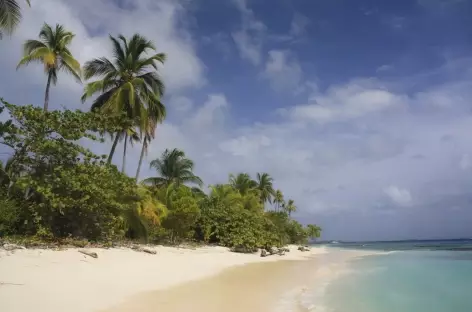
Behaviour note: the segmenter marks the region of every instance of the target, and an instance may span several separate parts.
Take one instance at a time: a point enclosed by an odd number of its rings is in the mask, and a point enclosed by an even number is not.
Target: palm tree
[[[234,188],[239,191],[242,196],[246,195],[250,190],[255,188],[258,184],[253,180],[251,178],[248,173],[240,173],[237,175],[230,174],[229,179],[229,184]]]
[[[152,139],[154,139],[155,135],[156,124],[154,122],[150,122],[148,125],[147,129],[144,129],[144,131],[141,131],[142,147],[140,157],[136,174],[135,180],[138,181],[139,176],[142,163],[145,153],[147,156],[147,152],[149,144]]]
[[[120,140],[123,139],[124,141],[124,145],[122,161],[122,173],[125,173],[126,163],[127,145],[128,141],[133,147],[133,142],[139,142],[140,138],[138,134],[132,126],[131,128],[125,129],[124,128],[122,132],[116,134],[118,135]]]
[[[62,25],[57,24],[54,30],[51,26],[45,23],[42,28],[39,34],[39,40],[27,40],[24,45],[24,55],[18,64],[17,69],[22,66],[27,65],[32,62],[39,62],[43,64],[47,79],[44,104],[44,111],[48,110],[50,86],[51,82],[55,85],[57,82],[57,75],[60,70],[70,74],[79,82],[81,82],[81,75],[80,64],[72,55],[68,47],[71,43],[75,35],[71,32],[67,31]]]
[[[121,114],[125,113],[128,118],[134,121],[137,127],[143,132],[147,132],[151,124],[156,124],[162,122],[166,115],[165,107],[160,100],[164,93],[164,85],[157,72],[159,63],[164,63],[166,56],[162,53],[156,53],[147,58],[146,54],[156,50],[154,44],[139,34],[134,34],[130,40],[121,35],[117,38],[110,36],[113,47],[113,60],[104,57],[92,60],[86,63],[84,67],[84,78],[89,79],[96,76],[100,79],[86,84],[82,98],[82,102],[95,95],[99,94],[92,104],[92,110],[98,109],[106,113]],[[107,163],[111,163],[115,149],[120,137],[117,132]],[[124,142],[126,150],[127,139]],[[143,140],[143,144],[148,143]]]
[[[211,193],[210,191],[209,199],[217,203],[221,203],[228,207],[239,208],[243,208],[243,197],[235,188],[230,185],[226,184],[217,184],[217,185],[210,186]]]
[[[275,192],[273,201],[276,206],[276,211],[278,211],[283,203],[284,203],[284,199],[283,194],[281,191],[282,190],[279,190],[275,191]]]
[[[297,211],[297,208],[294,203],[294,200],[290,199],[290,201],[289,199],[286,205],[284,205],[284,208],[286,212],[287,212],[290,217],[292,215],[290,214]]]
[[[16,0],[0,0],[0,39],[2,39],[3,31],[8,34],[12,34],[12,33],[18,25],[22,17],[21,10],[20,6]],[[30,5],[30,0],[25,0],[29,7]]]
[[[312,238],[319,238],[321,235],[321,231],[322,231],[321,227],[320,227],[316,225],[308,224],[306,228],[306,231],[309,237]]]
[[[274,194],[273,183],[273,179],[269,174],[265,173],[257,173],[257,187],[255,187],[259,190],[261,203],[264,204],[267,202],[271,203],[272,201],[272,197]]]
[[[150,167],[156,169],[159,175],[158,177],[153,177],[143,180],[144,184],[159,186],[168,186],[173,183],[178,186],[179,185],[189,183],[196,184],[200,186],[203,184],[201,179],[193,173],[194,165],[193,161],[187,158],[185,154],[182,150],[176,149],[171,150],[166,149],[160,158],[151,161]]]

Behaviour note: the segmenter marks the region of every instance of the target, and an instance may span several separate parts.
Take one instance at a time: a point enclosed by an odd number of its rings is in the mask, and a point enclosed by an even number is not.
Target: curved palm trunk
[[[147,144],[147,142],[146,137],[143,141],[142,148],[139,161],[137,170],[135,179],[138,181],[139,176],[142,163],[143,159]]]
[[[110,152],[109,156],[107,160],[108,164],[111,164],[113,156],[115,152],[117,144],[119,140],[120,135],[118,132],[115,136],[115,138]]]
[[[126,159],[127,146],[128,136],[128,132],[125,133],[124,146],[123,152],[122,169],[122,173],[125,173]]]
[[[48,74],[48,76],[46,88],[45,94],[44,107],[44,111],[47,111],[48,109],[49,100],[50,86],[52,78],[52,74],[51,69]]]

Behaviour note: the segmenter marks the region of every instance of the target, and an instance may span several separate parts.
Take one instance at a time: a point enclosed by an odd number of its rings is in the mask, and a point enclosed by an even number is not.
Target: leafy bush
[[[20,221],[20,209],[15,201],[11,200],[7,198],[0,198],[0,237],[9,235],[13,235],[17,233]],[[4,196],[0,192],[0,196]]]

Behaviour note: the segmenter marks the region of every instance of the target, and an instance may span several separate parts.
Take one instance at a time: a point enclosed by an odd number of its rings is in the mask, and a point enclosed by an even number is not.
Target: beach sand
[[[303,270],[297,269],[296,260],[305,260],[310,257],[327,253],[326,248],[312,248],[310,252],[299,252],[294,245],[290,247],[291,251],[284,256],[271,256],[263,259],[257,254],[238,254],[221,247],[203,247],[194,250],[159,246],[152,248],[158,253],[154,255],[134,251],[128,248],[91,249],[99,255],[97,259],[86,256],[73,249],[58,251],[39,249],[17,250],[13,252],[0,251],[0,312],[30,312],[34,311],[61,312],[79,312],[102,311],[113,308],[117,311],[142,311],[134,306],[138,302],[143,302],[142,312],[148,306],[150,311],[183,311],[171,303],[166,309],[159,308],[160,302],[152,302],[154,293],[159,298],[158,291],[168,289],[170,293],[163,296],[175,296],[176,300],[182,297],[180,291],[187,292],[194,288],[208,289],[208,294],[219,289],[223,292],[236,292],[240,289],[267,289],[268,298],[279,292],[281,283],[273,281],[298,281],[295,276],[303,275]],[[251,298],[225,302],[229,296],[211,296],[226,306],[240,304],[247,301],[248,306],[257,305],[261,300],[250,303]],[[222,274],[216,279],[204,279],[216,275],[226,269],[253,263],[260,263],[260,266],[249,266]],[[201,299],[191,305],[204,304]],[[251,283],[252,278],[258,283]],[[192,303],[192,296],[187,302]],[[280,262],[280,260],[293,260]]]
[[[133,311],[148,312],[162,311],[169,312],[199,311],[204,312],[264,312],[293,311],[300,312],[313,311],[314,303],[318,300],[312,297],[313,287],[319,288],[321,295],[327,285],[333,280],[349,272],[348,263],[354,258],[372,254],[368,252],[331,250],[330,252],[316,254],[306,261],[280,261],[269,263],[254,263],[229,269],[215,276],[158,291],[149,292],[140,294],[121,304],[102,312],[129,312]]]

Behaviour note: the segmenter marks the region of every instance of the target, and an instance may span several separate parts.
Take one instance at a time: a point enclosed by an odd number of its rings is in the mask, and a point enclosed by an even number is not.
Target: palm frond
[[[22,16],[21,14],[21,10],[20,6],[16,0],[0,0],[0,29],[4,30],[8,34],[10,35],[18,25],[20,21]]]
[[[48,48],[46,44],[44,42],[37,40],[28,40],[24,43],[23,47],[24,55],[30,54],[37,50],[37,49],[44,48]]]
[[[136,68],[137,71],[140,72],[147,69],[148,65],[152,67],[156,70],[158,70],[158,67],[156,63],[157,62],[164,64],[164,63],[166,59],[166,54],[162,53],[158,53],[148,58],[138,60]]]
[[[104,93],[103,93],[95,99],[91,107],[92,112],[93,111],[97,110],[101,110],[107,105],[114,94],[116,92],[117,88],[113,88],[108,91]],[[82,100],[85,101],[84,96],[85,98],[85,93],[82,97]]]
[[[122,47],[119,41],[114,37],[110,35],[109,37],[112,42],[113,46],[113,54],[117,68],[123,68],[123,66],[125,62],[126,56],[125,52]],[[125,41],[125,45],[126,47],[126,43]]]
[[[17,69],[32,62],[42,62],[45,57],[51,53],[50,49],[47,47],[41,47],[36,49],[29,54],[25,55],[20,61],[17,66]]]
[[[85,79],[89,79],[96,76],[101,76],[112,73],[116,73],[118,71],[117,70],[111,61],[104,57],[100,58],[98,58],[91,61],[86,62],[83,69]]]
[[[54,32],[50,25],[46,23],[44,23],[39,34],[39,38],[44,42],[47,43],[53,44],[55,40],[54,39]],[[57,24],[56,27],[57,29]]]
[[[163,82],[161,78],[158,73],[154,72],[150,72],[137,76],[142,79],[146,82],[146,83],[151,89],[152,91],[162,97],[164,95],[165,87]]]
[[[152,42],[143,36],[139,34],[134,34],[131,39],[129,43],[128,49],[130,54],[134,60],[138,60],[140,55],[145,52],[149,49],[155,50],[156,48]]]
[[[65,53],[61,55],[62,60],[61,69],[65,72],[70,74],[75,78],[78,83],[82,83],[80,63],[69,54]]]

